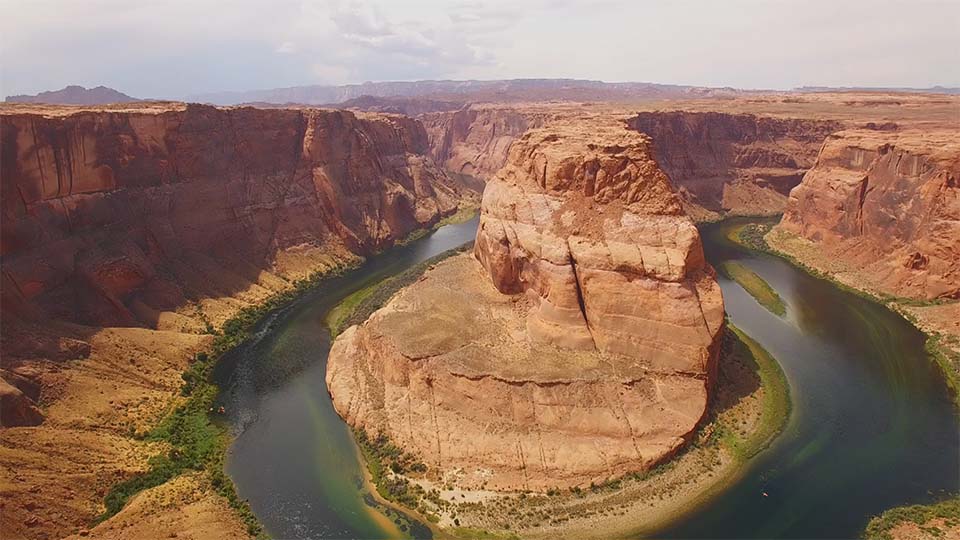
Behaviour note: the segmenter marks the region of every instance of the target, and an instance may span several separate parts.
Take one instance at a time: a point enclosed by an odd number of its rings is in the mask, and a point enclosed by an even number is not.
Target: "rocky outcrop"
[[[670,111],[639,113],[629,121],[631,127],[652,137],[658,161],[680,190],[688,209],[692,211],[727,212],[747,214],[764,214],[782,211],[789,191],[799,183],[805,171],[813,165],[818,149],[827,135],[842,128],[838,122],[821,120],[777,118],[731,113]]]
[[[471,105],[456,111],[422,115],[422,119],[429,135],[430,153],[436,162],[446,170],[456,174],[470,176],[484,181],[490,178],[506,163],[508,150],[513,142],[529,129],[542,125],[550,115],[546,113],[540,114],[509,107]]]
[[[684,213],[666,175],[652,158],[648,139],[615,121],[568,121],[529,131],[511,147],[507,164],[486,186],[475,250],[476,261],[465,254],[438,265],[415,284],[397,295],[363,325],[346,330],[334,343],[328,362],[327,382],[337,411],[352,425],[373,434],[382,433],[427,463],[434,478],[459,486],[502,490],[539,489],[589,484],[652,466],[678,450],[705,413],[723,319],[723,302],[712,270],[705,262],[697,230]]]
[[[226,109],[165,103],[148,103],[90,109],[8,104],[0,108],[0,180],[2,279],[0,351],[0,499],[4,500],[0,529],[14,537],[62,537],[88,527],[102,510],[98,505],[111,487],[148,468],[148,459],[168,450],[132,435],[152,429],[172,408],[191,356],[211,346],[211,331],[243,308],[257,304],[316,272],[325,272],[379,250],[453,212],[468,194],[432,162],[423,125],[407,117],[305,109]],[[243,531],[242,525],[202,474],[196,496],[206,508],[202,524],[182,514],[191,511],[180,495],[178,505],[153,505],[156,522],[180,524],[179,534],[204,534],[197,531]],[[99,526],[93,535],[124,525],[129,512]]]
[[[779,230],[798,235],[815,244],[825,259],[840,260],[856,268],[862,281],[857,285],[895,296],[924,299],[960,298],[960,139],[955,130],[896,131],[848,130],[831,135],[823,145],[815,165],[791,193]]]
[[[333,258],[374,252],[456,210],[460,189],[427,157],[427,135],[421,124],[407,117],[355,115],[345,111],[220,109],[202,105],[160,110],[120,112],[91,111],[53,117],[28,114],[4,114],[0,119],[3,137],[2,226],[4,307],[32,307],[47,315],[98,326],[127,325],[157,326],[157,315],[205,296],[234,296],[239,283],[263,281],[258,277],[265,270],[280,279],[272,285],[283,287],[282,280],[299,278]]]

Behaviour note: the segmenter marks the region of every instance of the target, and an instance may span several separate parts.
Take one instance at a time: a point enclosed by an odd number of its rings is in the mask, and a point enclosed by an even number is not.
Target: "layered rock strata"
[[[835,121],[765,117],[756,115],[709,112],[666,111],[662,112],[641,112],[629,120],[631,127],[652,137],[658,161],[677,186],[691,211],[730,212],[745,214],[763,214],[783,211],[789,191],[799,183],[804,173],[813,165],[819,148],[826,136],[842,127]]]
[[[429,137],[431,155],[438,164],[449,172],[476,178],[484,181],[492,177],[506,162],[510,145],[529,129],[543,125],[553,114],[547,111],[534,111],[505,106],[468,105],[456,111],[428,114],[421,116]]]
[[[301,277],[318,261],[331,255],[370,254],[454,211],[460,197],[457,186],[427,158],[427,135],[421,124],[408,118],[393,116],[358,116],[344,111],[229,109],[191,106],[159,112],[84,112],[58,117],[18,114],[3,114],[2,250],[5,305],[30,304],[55,317],[93,325],[156,326],[157,312],[171,311],[199,296],[237,293],[237,283],[254,281],[264,269],[282,278]]]
[[[337,411],[352,425],[373,434],[382,433],[427,463],[434,477],[459,486],[503,490],[543,490],[598,482],[656,464],[679,449],[705,413],[723,317],[723,302],[712,270],[705,262],[697,230],[684,213],[668,179],[652,157],[649,139],[617,122],[568,122],[529,131],[511,146],[506,166],[486,185],[473,260],[465,254],[438,265],[359,326],[349,328],[334,343],[328,362],[327,382]]]
[[[849,130],[834,134],[825,141],[814,166],[791,193],[779,230],[797,235],[814,244],[824,260],[842,261],[861,281],[856,285],[895,296],[924,299],[960,298],[960,137],[955,130],[932,130],[893,131]]]
[[[103,509],[99,503],[111,487],[148,467],[148,458],[168,450],[131,436],[151,429],[175,404],[190,357],[211,345],[209,332],[243,308],[258,303],[317,271],[330,270],[386,247],[415,230],[433,225],[471,196],[437,167],[429,156],[427,134],[420,122],[404,117],[306,109],[228,109],[168,103],[147,103],[91,109],[9,104],[0,109],[0,180],[2,279],[0,351],[0,499],[4,500],[0,529],[12,537],[61,537],[89,526]],[[220,513],[204,513],[204,527],[237,536],[244,530],[202,474],[192,480],[200,506]],[[177,505],[154,506],[150,517],[134,505],[135,518],[121,514],[100,526],[130,537],[129,523],[166,532],[180,517]]]

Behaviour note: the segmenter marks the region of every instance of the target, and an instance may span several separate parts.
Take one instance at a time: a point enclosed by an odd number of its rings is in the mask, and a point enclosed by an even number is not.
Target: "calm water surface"
[[[960,488],[960,427],[942,379],[923,351],[924,336],[896,314],[811,277],[782,260],[739,248],[724,239],[725,230],[742,222],[730,221],[704,228],[705,246],[711,264],[735,258],[767,280],[787,304],[787,315],[781,319],[763,309],[736,284],[719,277],[730,319],[770,351],[780,362],[792,387],[793,413],[787,429],[770,449],[753,460],[743,477],[724,494],[658,536],[677,538],[844,538],[856,536],[870,516],[894,505],[929,501]],[[261,325],[260,337],[224,359],[216,375],[236,437],[228,456],[227,471],[273,538],[386,538],[403,533],[366,504],[360,488],[361,468],[349,431],[334,411],[324,381],[330,338],[322,322],[328,310],[348,294],[474,238],[477,219],[465,224],[446,226],[427,238],[376,257],[350,275],[333,280]],[[430,535],[422,526],[413,531],[418,536]]]
[[[788,308],[784,319],[765,310],[736,283],[719,276],[729,319],[765,347],[780,363],[792,389],[793,413],[786,429],[769,450],[754,459],[743,478],[728,491],[659,536],[669,538],[856,538],[871,516],[900,504],[929,502],[960,489],[960,422],[942,377],[924,351],[924,335],[897,314],[803,272],[782,259],[743,249],[726,239],[726,232],[748,220],[731,220],[702,228],[707,259],[714,265],[735,259],[761,276],[780,294]]]

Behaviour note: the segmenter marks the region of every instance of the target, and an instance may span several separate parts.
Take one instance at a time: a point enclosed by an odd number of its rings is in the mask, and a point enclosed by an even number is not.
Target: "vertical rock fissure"
[[[858,234],[863,235],[863,208],[869,182],[869,173],[861,180],[860,190],[858,196],[858,204],[856,218]]]
[[[590,322],[586,313],[585,300],[581,282],[579,274],[577,270],[577,266],[575,258],[569,245],[569,240],[566,240],[567,246],[567,251],[569,258],[571,269],[574,275],[574,284],[579,308],[586,328],[595,347],[597,346],[590,326]]]

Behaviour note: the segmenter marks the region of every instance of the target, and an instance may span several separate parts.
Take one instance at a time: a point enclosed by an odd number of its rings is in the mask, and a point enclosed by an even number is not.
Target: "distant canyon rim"
[[[624,103],[539,102],[530,90],[523,101],[468,103],[450,110],[413,97],[360,99],[350,112],[302,106],[224,107],[162,102],[79,106],[10,103],[0,106],[2,225],[2,382],[2,531],[23,538],[62,537],[81,532],[106,538],[172,532],[199,537],[245,534],[236,516],[201,474],[188,475],[149,491],[163,505],[132,504],[88,532],[111,485],[148,469],[148,458],[166,450],[140,437],[180,401],[181,373],[230,317],[315,274],[344,268],[466,208],[479,206],[482,220],[474,252],[441,263],[361,325],[344,331],[334,346],[328,377],[335,404],[349,424],[380,431],[433,467],[485,472],[460,478],[465,486],[509,490],[578,486],[651,466],[680,449],[705,412],[724,307],[693,223],[732,215],[783,214],[770,243],[843,282],[895,300],[926,330],[960,337],[960,138],[955,124],[960,98],[946,95],[860,92],[764,94]],[[424,332],[428,301],[446,307]],[[498,401],[488,412],[471,406],[465,396]],[[506,433],[518,440],[505,455],[498,445]],[[597,439],[610,446],[609,456],[595,452]],[[610,403],[591,403],[596,395],[618,396]],[[629,289],[633,303],[617,301]]]

